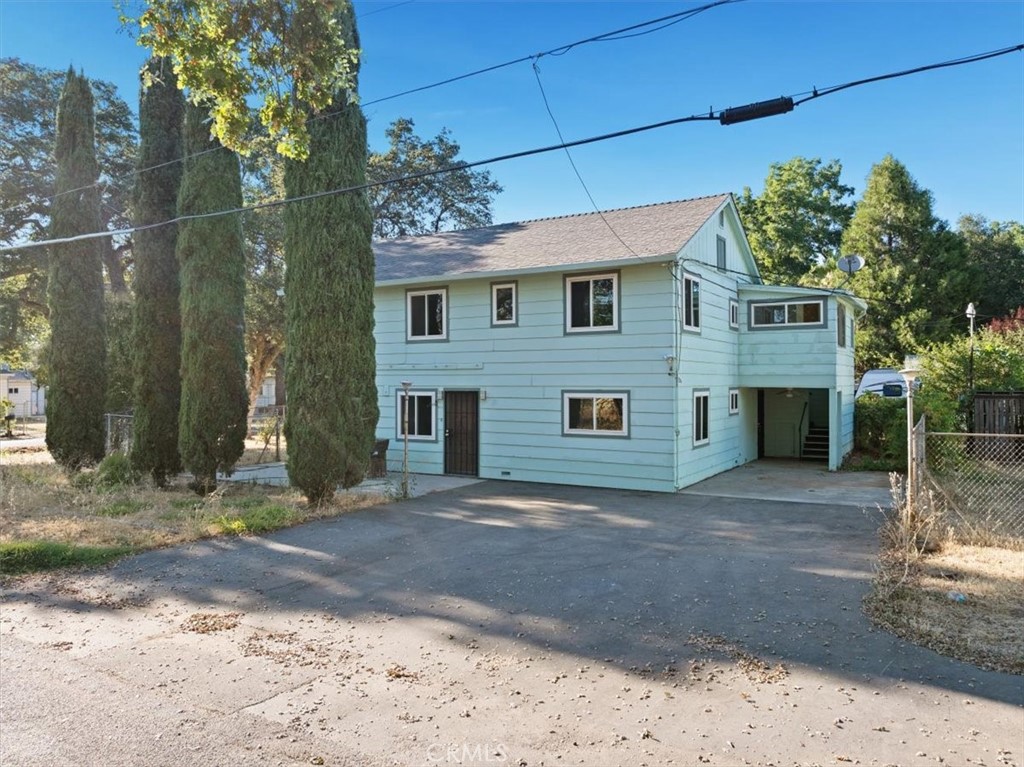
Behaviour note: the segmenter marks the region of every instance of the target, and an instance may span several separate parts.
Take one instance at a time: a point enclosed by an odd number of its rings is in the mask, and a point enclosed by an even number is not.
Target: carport
[[[888,475],[883,472],[828,471],[819,464],[783,459],[760,459],[697,483],[679,492],[683,494],[731,498],[817,504],[870,509],[887,508],[891,505]]]

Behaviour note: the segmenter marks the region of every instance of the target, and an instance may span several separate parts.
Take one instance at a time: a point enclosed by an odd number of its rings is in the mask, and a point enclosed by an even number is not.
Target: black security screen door
[[[478,420],[479,396],[477,391],[445,391],[445,473],[455,475],[478,476],[479,470],[478,464],[479,428]]]

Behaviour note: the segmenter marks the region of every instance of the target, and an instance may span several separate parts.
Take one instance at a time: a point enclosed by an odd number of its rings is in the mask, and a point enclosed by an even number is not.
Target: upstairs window
[[[492,325],[517,325],[517,282],[511,282],[507,283],[495,283],[491,284],[492,308]]]
[[[567,277],[565,281],[566,332],[593,332],[618,330],[619,324],[618,285],[619,278],[617,273]]]
[[[432,391],[422,391],[410,390],[408,397],[408,412],[409,440],[431,441],[435,439],[435,427],[436,393]],[[406,398],[404,390],[398,390],[397,395],[397,406],[396,415],[397,419],[396,436],[397,440],[403,440],[405,435],[404,424],[405,414],[404,407]]]
[[[837,304],[837,342],[839,347],[846,347],[847,343],[846,341],[847,333],[846,313],[845,306],[841,304]]]
[[[725,271],[727,267],[727,246],[726,239],[719,235],[717,238],[717,268],[721,271]]]
[[[823,301],[803,301],[751,304],[751,328],[763,328],[793,326],[824,326],[823,311]]]
[[[735,299],[729,299],[729,325],[731,329],[739,329],[739,302]]]
[[[447,288],[436,288],[434,289],[407,292],[407,340],[447,340],[446,306]]]
[[[683,329],[700,331],[700,279],[694,275],[684,274],[682,282],[683,300]]]

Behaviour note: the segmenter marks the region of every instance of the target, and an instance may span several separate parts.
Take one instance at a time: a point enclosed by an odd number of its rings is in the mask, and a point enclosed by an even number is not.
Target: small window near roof
[[[839,347],[846,347],[846,337],[847,333],[846,316],[846,311],[844,306],[840,302],[837,306],[837,341]]]
[[[727,266],[727,248],[726,239],[719,235],[717,238],[717,268],[722,271],[725,271]]]
[[[731,329],[739,329],[739,302],[735,299],[729,299],[729,325]]]
[[[492,325],[517,325],[517,283],[512,281],[507,283],[495,283],[491,285],[492,307]]]
[[[773,303],[751,304],[751,328],[757,328],[791,326],[824,326],[823,301],[817,300]]]
[[[684,274],[682,282],[683,300],[683,328],[688,330],[699,331],[701,326],[700,307],[700,278],[693,275]]]
[[[729,395],[729,414],[734,415],[739,413],[740,403],[739,389],[729,389],[728,397]]]
[[[718,223],[720,227],[724,227],[725,221],[725,211],[723,210],[719,212]]]

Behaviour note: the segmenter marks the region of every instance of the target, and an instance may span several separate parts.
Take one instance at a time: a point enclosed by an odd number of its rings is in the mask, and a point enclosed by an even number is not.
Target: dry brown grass
[[[188,488],[184,479],[175,480],[166,490],[158,490],[149,483],[111,488],[83,486],[80,480],[74,481],[57,467],[46,452],[18,450],[0,456],[0,544],[21,541],[41,541],[76,545],[129,547],[136,551],[183,543],[222,534],[237,534],[302,523],[381,503],[389,499],[379,495],[349,493],[337,496],[333,503],[311,508],[298,491],[290,488],[223,483],[216,492],[202,499]]]
[[[963,544],[948,536],[938,537],[936,520],[920,515],[909,521],[897,503],[897,510],[882,530],[883,549],[873,589],[865,601],[866,613],[879,625],[906,639],[983,668],[1024,675],[1024,549]]]

